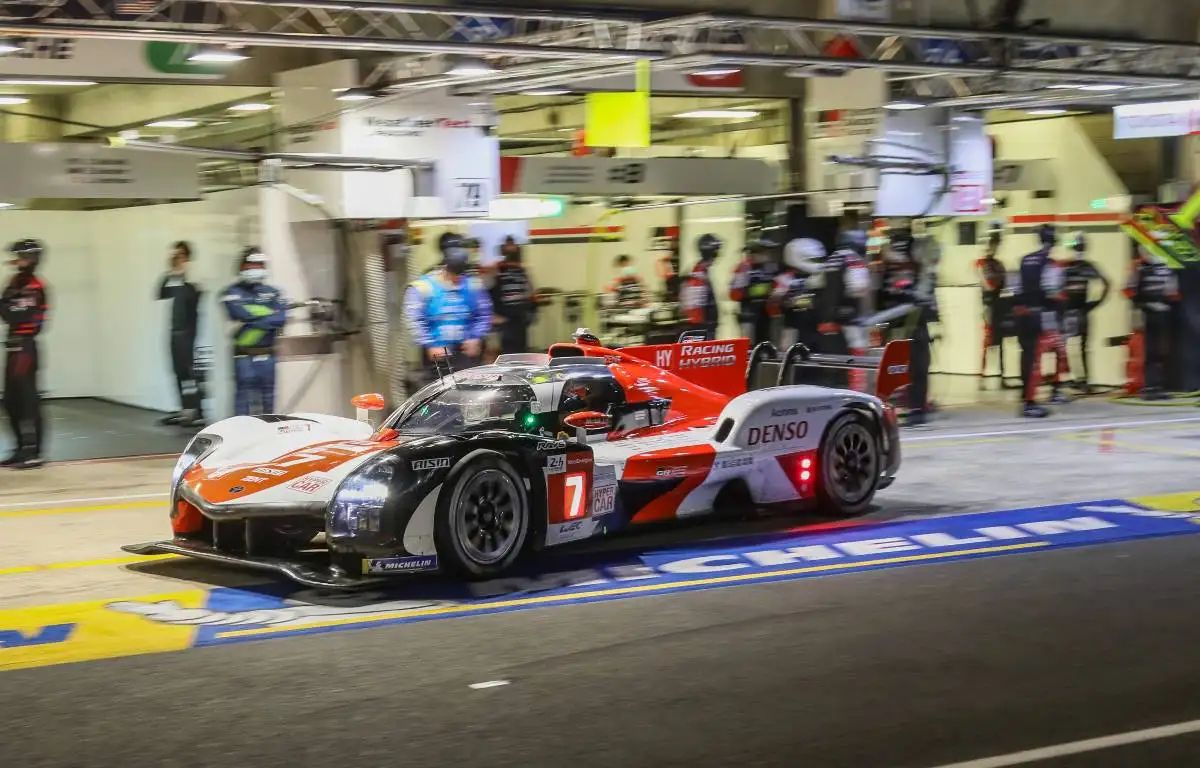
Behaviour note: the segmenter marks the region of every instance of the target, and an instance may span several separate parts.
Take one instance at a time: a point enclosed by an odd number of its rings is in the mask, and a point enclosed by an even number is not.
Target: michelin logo
[[[363,559],[363,570],[364,574],[411,572],[435,570],[438,565],[437,557],[432,555],[424,556],[407,556],[399,557]]]

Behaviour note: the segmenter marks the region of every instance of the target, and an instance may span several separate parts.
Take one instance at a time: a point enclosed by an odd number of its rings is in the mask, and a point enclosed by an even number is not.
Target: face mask
[[[444,265],[446,270],[453,274],[463,274],[467,269],[469,262],[469,253],[464,249],[451,249],[446,252]]]
[[[626,266],[621,269],[621,274],[625,276],[634,276],[638,273],[634,266]]]
[[[244,269],[241,273],[242,278],[245,282],[252,283],[259,283],[264,282],[267,276],[267,270],[264,268],[250,268],[248,269]]]

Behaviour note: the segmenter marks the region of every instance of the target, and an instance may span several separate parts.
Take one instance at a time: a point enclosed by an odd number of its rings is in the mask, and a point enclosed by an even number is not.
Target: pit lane
[[[533,576],[574,573],[572,585],[514,588],[493,598],[532,602],[495,611],[447,612],[419,623],[361,616],[379,604],[335,605],[260,586],[261,577],[172,560],[122,559],[119,544],[160,535],[163,522],[152,479],[170,470],[162,461],[55,467],[37,479],[59,499],[41,502],[6,485],[0,498],[0,630],[20,630],[19,646],[0,647],[0,669],[13,652],[55,660],[64,607],[84,605],[108,618],[92,628],[91,648],[110,656],[194,648],[197,627],[219,613],[291,610],[310,623],[334,617],[334,626],[263,633],[253,621],[214,628],[257,633],[217,647],[6,672],[7,690],[40,692],[3,703],[0,742],[26,765],[72,765],[73,752],[37,734],[71,726],[97,746],[97,761],[164,762],[198,731],[208,735],[193,764],[282,763],[294,757],[287,736],[328,729],[327,712],[346,720],[316,751],[381,757],[398,734],[425,762],[560,765],[570,760],[587,764],[772,764],[933,765],[1186,720],[1199,667],[1191,660],[1193,568],[1188,560],[1200,540],[1184,536],[999,555],[965,562],[915,561],[864,572],[858,567],[804,574],[804,581],[724,580],[695,588],[632,591],[595,600],[543,597],[645,585],[588,579],[591,571],[624,563],[634,539],[619,539],[543,564]],[[1138,409],[1077,402],[1070,413],[1032,427],[984,413],[958,413],[943,426],[905,436],[905,469],[870,521],[912,527],[915,519],[1070,501],[1138,499],[1149,506],[1187,511],[1199,486],[1200,422],[1194,409]],[[758,550],[797,534],[791,519],[743,521],[659,532],[636,539],[636,551],[679,555],[728,550],[749,540]],[[193,625],[162,625],[110,605],[160,603],[163,598],[192,613]],[[376,599],[419,603],[437,599],[435,585],[413,585]],[[81,473],[120,491],[72,492],[70,482]],[[456,735],[464,729],[480,735],[488,759]],[[193,716],[184,735],[171,736],[174,720]],[[1168,740],[1141,748],[1173,754]],[[811,536],[849,536],[858,532],[833,530]],[[477,690],[467,686],[492,681],[509,683]]]

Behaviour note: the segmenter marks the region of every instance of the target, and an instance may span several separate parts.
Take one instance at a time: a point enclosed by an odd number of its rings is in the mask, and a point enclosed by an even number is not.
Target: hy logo
[[[655,366],[661,368],[669,368],[671,365],[673,354],[673,349],[663,349],[656,352],[656,359]]]

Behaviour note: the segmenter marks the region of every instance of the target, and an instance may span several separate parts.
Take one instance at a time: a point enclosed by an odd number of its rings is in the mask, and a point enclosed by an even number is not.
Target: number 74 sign
[[[488,214],[491,198],[488,179],[455,179],[451,190],[452,198],[450,212],[458,214]]]

